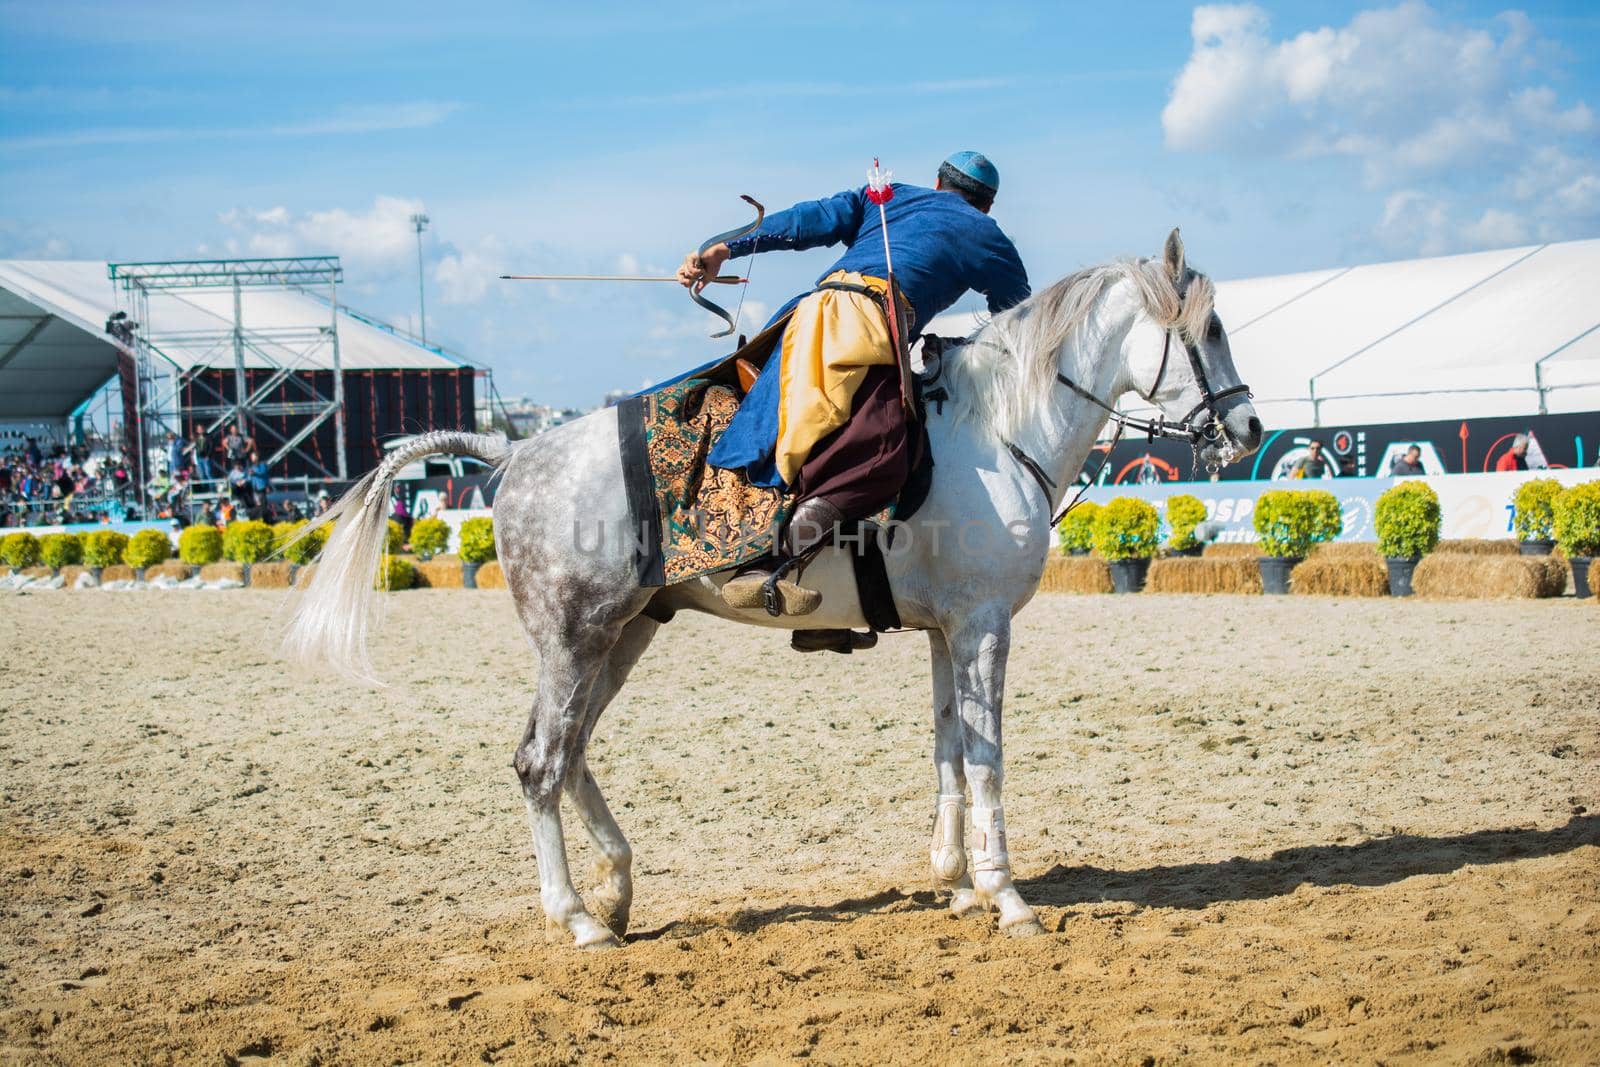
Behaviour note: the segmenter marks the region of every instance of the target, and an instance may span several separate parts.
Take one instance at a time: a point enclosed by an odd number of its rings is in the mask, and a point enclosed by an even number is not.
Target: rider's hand
[[[676,275],[680,284],[697,292],[701,291],[710,281],[718,276],[722,266],[729,257],[729,247],[724,243],[720,243],[708,249],[703,253],[691,252],[685,258]]]

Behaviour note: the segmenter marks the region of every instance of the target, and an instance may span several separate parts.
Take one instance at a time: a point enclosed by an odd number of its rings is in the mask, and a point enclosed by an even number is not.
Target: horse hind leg
[[[602,712],[616,696],[659,627],[659,623],[640,615],[628,623],[590,691],[582,749],[566,780],[566,793],[584,824],[597,856],[593,868],[594,887],[587,895],[590,913],[620,938],[626,933],[633,898],[632,849],[615,819],[586,761],[587,742]]]
[[[592,639],[575,651],[564,644],[544,648],[538,692],[525,734],[517,749],[513,763],[520,780],[529,817],[540,878],[541,903],[547,919],[547,933],[570,935],[578,947],[609,947],[620,943],[611,930],[590,916],[571,881],[560,814],[560,797],[569,775],[582,761],[582,747],[591,692],[613,642],[599,642]]]

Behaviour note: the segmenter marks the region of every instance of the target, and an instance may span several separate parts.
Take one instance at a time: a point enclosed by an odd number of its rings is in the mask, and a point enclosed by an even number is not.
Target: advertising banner
[[[1149,501],[1164,512],[1166,498],[1180,494],[1194,495],[1206,505],[1208,519],[1223,526],[1218,542],[1253,542],[1258,539],[1253,527],[1253,514],[1258,496],[1264,492],[1286,489],[1322,489],[1333,493],[1341,501],[1345,526],[1340,541],[1376,541],[1372,515],[1376,498],[1398,481],[1421,480],[1430,485],[1440,497],[1443,539],[1491,539],[1512,537],[1512,496],[1519,485],[1533,477],[1551,477],[1567,486],[1600,479],[1600,469],[1590,469],[1425,476],[1414,479],[1370,478],[1331,478],[1289,481],[1172,483],[1149,485],[1126,484],[1090,488],[1083,498],[1103,504],[1119,496],[1135,496]]]

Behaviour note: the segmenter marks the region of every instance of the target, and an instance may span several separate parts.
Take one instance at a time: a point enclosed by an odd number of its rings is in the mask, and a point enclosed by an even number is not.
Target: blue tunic
[[[971,289],[985,295],[991,313],[1009,308],[1031,294],[1026,273],[1016,249],[994,221],[953,192],[896,184],[893,199],[885,206],[895,278],[914,309],[912,341],[931,320]],[[861,188],[770,215],[756,232],[729,242],[730,259],[774,249],[801,250],[844,243],[848,249],[821,277],[842,270],[883,278],[887,273],[879,211]],[[780,361],[776,356],[768,362],[708,459],[718,468],[745,468],[753,484],[784,488],[772,459],[777,435]],[[773,321],[788,312],[804,295],[793,298],[773,316]]]

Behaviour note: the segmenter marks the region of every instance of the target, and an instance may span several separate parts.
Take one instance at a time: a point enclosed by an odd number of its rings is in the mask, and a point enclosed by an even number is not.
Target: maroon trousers
[[[798,503],[813,497],[822,497],[841,510],[846,522],[868,517],[894,501],[910,474],[911,450],[906,413],[902,396],[898,366],[871,366],[853,399],[851,420],[817,441],[792,487]]]

